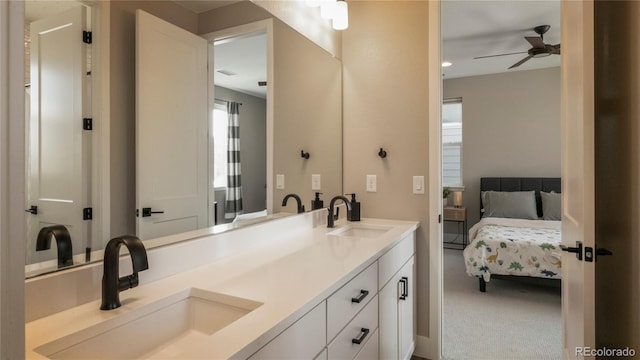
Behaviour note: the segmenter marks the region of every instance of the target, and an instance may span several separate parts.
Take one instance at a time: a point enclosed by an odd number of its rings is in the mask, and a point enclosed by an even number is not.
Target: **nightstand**
[[[462,250],[467,246],[468,235],[467,224],[467,212],[465,207],[458,207],[446,206],[443,210],[443,221],[455,222],[463,227],[462,242]],[[443,242],[446,244],[456,244],[451,242]],[[459,226],[458,227],[458,233],[459,231]]]

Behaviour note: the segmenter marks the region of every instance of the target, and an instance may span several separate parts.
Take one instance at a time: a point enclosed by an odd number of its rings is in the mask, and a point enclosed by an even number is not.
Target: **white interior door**
[[[207,41],[202,38],[140,10],[136,11],[136,177],[137,235],[143,239],[147,239],[189,231],[207,226],[207,183],[208,175],[207,146],[208,142],[207,87]]]
[[[89,199],[90,170],[89,165],[90,154],[85,151],[90,134],[83,130],[83,96],[86,77],[86,46],[82,40],[82,31],[86,29],[86,8],[80,6],[57,15],[33,22],[30,26],[31,43],[30,86],[30,119],[28,123],[28,207],[37,206],[37,214],[27,215],[27,264],[57,258],[57,252],[54,244],[49,251],[35,252],[36,236],[42,227],[57,224],[65,225],[70,232],[74,253],[81,253],[89,235],[89,222],[83,219],[83,208],[88,207]]]
[[[594,125],[594,16],[593,1],[562,1],[562,177],[563,203],[562,242],[565,247],[576,247],[576,241],[582,242],[582,246],[595,248]],[[579,351],[582,347],[595,347],[595,262],[579,261],[573,253],[563,252],[562,295],[562,308],[564,332],[564,358],[584,358]]]

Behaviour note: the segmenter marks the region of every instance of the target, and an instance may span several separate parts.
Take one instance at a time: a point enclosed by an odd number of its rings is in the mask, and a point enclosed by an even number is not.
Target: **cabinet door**
[[[414,350],[414,301],[415,297],[414,286],[414,257],[412,257],[403,267],[399,272],[401,284],[400,289],[401,293],[398,304],[398,317],[399,355],[401,360],[409,360]]]
[[[400,291],[400,284],[398,274],[395,274],[391,279],[379,292],[379,351],[380,359],[398,359],[399,352],[398,349],[398,310]]]
[[[410,359],[414,349],[414,257],[412,256],[404,265],[379,292],[379,325],[380,359]]]

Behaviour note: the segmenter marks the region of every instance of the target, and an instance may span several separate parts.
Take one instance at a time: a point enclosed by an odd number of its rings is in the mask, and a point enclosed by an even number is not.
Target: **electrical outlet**
[[[311,179],[311,186],[313,191],[317,191],[321,190],[321,175],[319,174],[312,174]]]
[[[366,178],[366,191],[369,192],[376,192],[377,190],[377,176],[375,175],[367,175]]]

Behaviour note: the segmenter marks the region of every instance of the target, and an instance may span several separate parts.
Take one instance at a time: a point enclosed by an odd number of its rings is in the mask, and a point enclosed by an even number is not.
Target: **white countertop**
[[[197,354],[207,353],[208,358],[222,359],[233,358],[246,358],[256,351],[388,250],[405,235],[417,229],[418,222],[369,219],[363,219],[360,224],[377,224],[391,226],[391,230],[376,238],[339,237],[327,235],[332,229],[317,227],[274,242],[273,246],[261,245],[203,266],[152,282],[145,284],[141,273],[141,282],[139,286],[120,293],[122,307],[109,311],[99,311],[100,300],[95,301],[36,320],[26,324],[26,358],[41,359],[46,358],[34,350],[42,345],[115,317],[126,316],[129,311],[193,287],[256,301],[263,304],[243,317],[211,335],[204,341],[184,350],[180,358],[198,358]],[[336,228],[348,226],[346,221],[338,221]],[[162,265],[150,263],[150,267]]]

